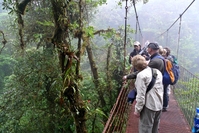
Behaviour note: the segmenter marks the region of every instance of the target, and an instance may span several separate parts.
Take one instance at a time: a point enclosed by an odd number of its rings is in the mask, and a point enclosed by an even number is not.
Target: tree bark
[[[94,60],[91,45],[90,47],[89,37],[83,37],[84,44],[85,43],[87,43],[86,46],[87,44],[86,49],[87,51],[90,64],[92,73],[93,73],[94,81],[95,86],[97,90],[101,104],[101,107],[104,107],[106,104],[103,94],[103,91],[98,87],[100,86],[98,73],[97,68],[97,67]]]
[[[87,133],[86,126],[85,121],[86,123],[86,119],[85,117],[86,113],[86,109],[84,107],[83,100],[80,98],[79,91],[77,83],[78,78],[77,72],[73,72],[71,68],[75,66],[72,61],[73,59],[74,61],[74,55],[73,51],[70,51],[70,46],[68,42],[66,41],[69,37],[67,31],[69,31],[68,29],[68,25],[70,21],[66,21],[68,18],[64,15],[66,15],[66,11],[67,3],[63,4],[64,3],[56,0],[51,0],[53,13],[54,16],[55,26],[54,36],[52,38],[52,42],[58,49],[59,59],[60,65],[62,72],[63,84],[63,88],[66,88],[63,93],[63,97],[67,97],[64,99],[68,99],[68,100],[64,102],[69,102],[69,108],[74,118],[76,128],[76,132],[79,133]],[[65,81],[69,81],[66,84]],[[66,74],[67,71],[67,76]]]

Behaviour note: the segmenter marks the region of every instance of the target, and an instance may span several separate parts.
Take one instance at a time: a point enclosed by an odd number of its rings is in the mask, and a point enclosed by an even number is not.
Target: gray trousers
[[[160,120],[160,117],[162,112],[161,110],[159,111],[153,111],[144,106],[143,109],[140,114],[139,125],[139,133],[158,133],[159,124]]]

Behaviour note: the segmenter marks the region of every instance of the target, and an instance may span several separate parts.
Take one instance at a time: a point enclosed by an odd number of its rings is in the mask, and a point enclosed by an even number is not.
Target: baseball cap
[[[134,46],[139,46],[140,44],[140,42],[136,41],[134,42]]]
[[[158,50],[159,49],[159,45],[156,43],[149,43],[148,48],[155,49],[153,50]]]

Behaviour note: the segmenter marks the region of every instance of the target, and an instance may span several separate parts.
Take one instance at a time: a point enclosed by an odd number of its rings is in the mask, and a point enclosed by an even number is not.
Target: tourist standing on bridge
[[[170,86],[165,84],[164,83],[164,88],[163,103],[163,107],[162,111],[164,112],[167,111],[169,104],[168,106],[169,98]],[[166,59],[170,58],[168,56],[168,54],[170,53],[170,51],[167,47],[166,49],[161,46],[159,46],[159,54],[161,55]],[[169,53],[168,52],[166,51],[169,51]]]
[[[131,65],[131,58],[135,56],[136,55],[140,54],[146,58],[147,61],[149,59],[149,55],[148,55],[147,51],[140,52],[142,51],[142,50],[140,42],[136,41],[134,43],[134,50],[130,53],[129,58],[129,62]]]
[[[169,104],[169,99],[170,85],[169,84],[165,84],[164,87],[164,94],[163,98],[164,96],[163,105],[163,111],[162,109],[163,112],[167,111],[167,110],[169,106],[168,102]],[[164,50],[166,51],[166,55],[165,56],[164,55],[165,59],[171,60],[169,61],[174,62],[174,58],[170,55],[171,52],[169,48],[165,47]]]
[[[163,52],[159,49],[159,45],[156,43],[150,43],[148,46],[148,52],[151,56],[150,59],[151,57],[149,64],[148,64],[150,67],[159,69],[162,73],[163,76],[165,70],[163,69],[165,69],[164,66],[165,68],[164,63],[164,58],[167,58],[168,54],[167,56],[168,53],[165,54],[167,55],[163,55],[166,57],[164,57],[161,55],[159,55],[159,52]],[[162,110],[163,112],[167,111],[169,98],[168,93],[168,88],[169,84],[163,84],[164,91],[163,98],[163,110]]]
[[[149,68],[146,60],[143,56],[139,55],[137,55],[132,58],[132,64],[139,72],[136,77],[135,86],[137,93],[136,99],[135,110],[134,115],[138,117],[140,119],[139,124],[139,133],[158,133],[158,130],[160,118],[162,110],[163,102],[163,93],[162,76],[161,72],[157,69],[153,69],[154,73],[156,73],[156,79],[153,86],[150,91],[149,91],[146,93],[147,88],[150,83],[152,79],[152,70],[150,67]]]
[[[138,54],[139,54],[139,53],[141,50],[141,46],[140,42],[136,41],[134,43],[134,50],[130,53],[129,58],[129,62],[131,65],[131,58]]]

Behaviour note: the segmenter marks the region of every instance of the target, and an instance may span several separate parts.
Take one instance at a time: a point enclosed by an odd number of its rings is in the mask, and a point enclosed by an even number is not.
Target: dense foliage
[[[0,25],[1,30],[5,35],[7,41],[4,48],[3,42],[0,58],[0,132],[19,133],[35,132],[46,133],[59,133],[63,132],[72,133],[76,132],[81,133],[101,133],[107,120],[111,109],[120,91],[122,85],[121,76],[128,72],[130,64],[124,64],[125,59],[129,56],[124,54],[124,49],[125,27],[127,31],[127,52],[131,52],[131,47],[136,38],[134,38],[136,31],[132,23],[124,27],[124,8],[120,9],[120,7],[124,7],[125,3],[119,0],[116,3],[111,0],[106,4],[107,0],[88,0],[84,1],[80,0],[69,1],[61,0],[3,0],[3,6],[4,10],[1,10],[0,17],[2,23],[6,25]],[[157,17],[159,12],[154,5],[160,3],[151,0],[153,4],[149,6],[156,12],[150,12],[148,8],[138,9],[139,13],[145,18],[139,17],[142,23],[145,38],[143,40],[151,38],[159,33],[159,29],[155,30],[153,27],[160,24],[163,27],[168,27],[161,18],[161,16]],[[198,54],[194,48],[196,44],[194,40],[196,34],[183,33],[182,39],[184,39],[180,50],[189,49],[193,51],[187,58],[193,54],[198,58]],[[193,64],[195,60],[182,59],[180,54],[179,59],[182,64],[186,66]],[[128,18],[136,16],[129,6]],[[173,38],[171,36],[171,44],[175,43],[176,34],[172,32]],[[164,43],[164,37],[157,41]],[[189,48],[183,44],[190,42]],[[172,44],[167,46],[173,48]],[[151,3],[145,0],[144,3]],[[167,12],[162,9],[162,13]],[[110,2],[112,5],[107,7]],[[194,67],[199,66],[196,63]],[[133,0],[128,3],[132,4]],[[135,3],[139,4],[140,0]],[[127,22],[135,22],[131,20]],[[190,29],[189,25],[186,29]]]
[[[1,97],[1,123],[0,127],[1,132],[77,132],[101,132],[110,110],[114,103],[121,86],[121,80],[118,74],[123,75],[122,70],[122,66],[112,67],[115,62],[122,62],[122,53],[116,55],[109,51],[111,50],[120,52],[121,45],[112,46],[114,41],[108,41],[114,32],[112,29],[96,31],[92,26],[88,26],[85,18],[87,14],[92,18],[88,12],[84,12],[80,9],[84,6],[91,10],[93,6],[99,5],[106,1],[100,1],[83,3],[82,1],[65,3],[64,1],[37,1],[28,1],[24,0],[19,3],[14,1],[8,1],[4,2],[5,9],[8,9],[15,22],[12,26],[17,34],[13,55],[14,64],[10,65],[12,69],[5,81],[5,87],[3,87],[3,93]],[[103,35],[107,40],[107,45],[102,52],[92,51],[94,45],[90,40],[95,36],[99,35]],[[93,54],[104,54],[99,60],[108,60],[103,62],[104,66],[97,68],[94,56]],[[88,67],[83,68],[88,62],[83,60],[87,51],[91,68],[91,75],[89,74]],[[5,45],[10,45],[15,42],[9,42]],[[80,71],[80,63],[82,64],[81,67],[84,71]],[[118,59],[112,61],[116,56]],[[81,44],[81,39],[84,42]]]
[[[28,50],[25,58],[20,58],[15,59],[18,61],[14,64],[14,72],[9,77],[6,81],[6,86],[4,90],[4,94],[1,100],[1,123],[4,123],[1,126],[1,132],[19,132],[23,133],[30,132],[65,132],[71,130],[70,124],[65,124],[72,122],[72,118],[69,111],[61,108],[59,99],[60,95],[60,89],[62,88],[60,80],[61,78],[57,64],[57,60],[53,54],[46,52],[43,53],[39,51],[32,50]]]

